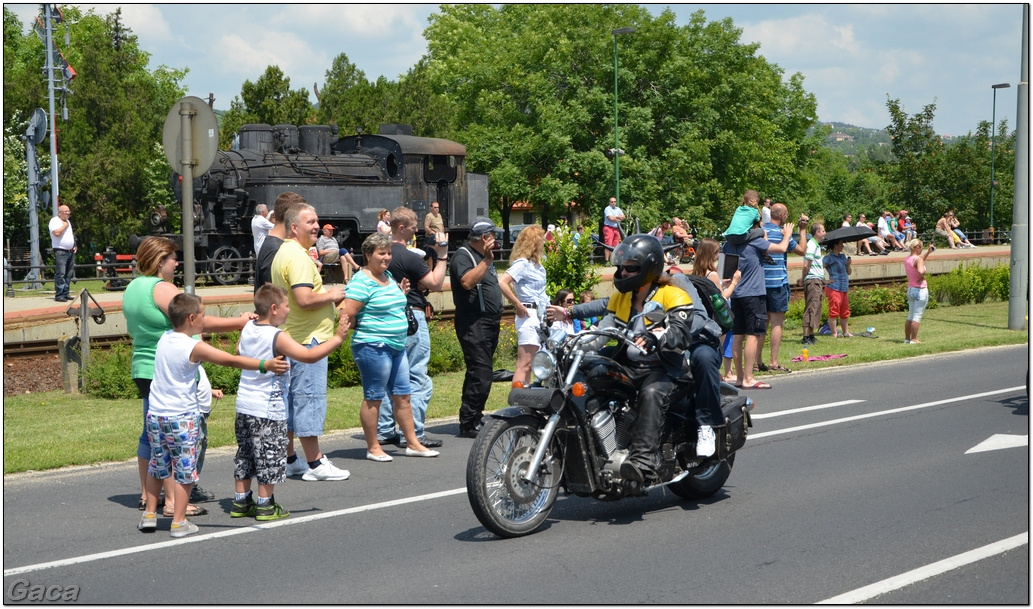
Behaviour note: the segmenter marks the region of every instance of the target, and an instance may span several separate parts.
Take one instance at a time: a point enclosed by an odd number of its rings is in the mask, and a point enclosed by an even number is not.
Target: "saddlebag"
[[[725,419],[725,425],[715,431],[719,433],[716,456],[720,459],[725,459],[745,444],[747,436],[747,427],[753,427],[749,411],[752,405],[745,396],[736,396],[724,395],[722,399],[722,409]]]

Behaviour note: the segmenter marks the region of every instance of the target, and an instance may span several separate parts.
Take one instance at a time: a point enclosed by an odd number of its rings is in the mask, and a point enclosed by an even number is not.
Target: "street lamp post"
[[[994,205],[994,193],[995,179],[994,162],[996,151],[995,141],[996,129],[996,93],[998,89],[1007,88],[1011,87],[1009,83],[992,84],[993,94],[993,103],[991,133],[991,173],[990,196],[990,224],[989,228],[991,243],[994,243],[995,239],[994,219],[993,215]]]
[[[617,36],[628,34],[635,32],[637,28],[629,26],[611,30],[614,37],[614,120],[615,142],[613,153],[615,165],[615,193],[616,205],[620,207],[619,182],[619,159],[622,153],[619,144],[618,119],[618,51]]]

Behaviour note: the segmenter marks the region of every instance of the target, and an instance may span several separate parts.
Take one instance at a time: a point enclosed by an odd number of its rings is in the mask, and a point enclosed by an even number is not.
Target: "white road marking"
[[[825,404],[767,413],[751,414],[751,419],[761,419],[778,417],[836,407],[866,402],[866,400],[854,400],[847,400]]]
[[[1029,446],[1029,435],[1024,435],[993,434],[994,435],[964,453],[969,454],[997,450],[1025,446]]]
[[[1010,388],[1002,389],[919,404],[837,419],[754,434],[749,434],[748,438],[753,440],[796,432],[866,419],[927,408],[962,401],[976,399],[1025,389],[1024,385]]]
[[[961,567],[1005,552],[1029,543],[1029,531],[919,568],[855,590],[821,601],[816,604],[856,604]]]
[[[4,577],[118,557],[144,552],[156,551],[182,544],[206,541],[285,526],[301,524],[323,519],[381,509],[465,493],[467,489],[464,487],[455,489],[367,505],[269,522],[249,526],[230,529],[208,534],[199,534],[185,538],[137,546],[9,569],[5,569],[3,573]]]

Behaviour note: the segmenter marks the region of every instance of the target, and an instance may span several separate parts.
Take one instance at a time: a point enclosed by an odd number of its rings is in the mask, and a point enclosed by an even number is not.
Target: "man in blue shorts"
[[[781,372],[790,372],[789,369],[779,364],[779,353],[783,330],[783,325],[789,302],[790,290],[786,262],[786,253],[776,253],[768,251],[774,264],[763,263],[766,294],[766,305],[770,338],[770,363],[765,365],[762,360],[764,337],[761,337],[758,349],[758,368],[763,371],[770,369]],[[783,236],[783,229],[788,217],[788,210],[784,204],[776,203],[770,207],[771,222],[762,225],[772,243],[779,243]],[[787,251],[802,256],[806,253],[806,233],[807,221],[802,219],[799,224],[800,232],[799,242],[790,235]]]
[[[737,387],[756,389],[768,389],[770,385],[756,380],[753,375],[753,366],[757,359],[761,337],[766,334],[767,316],[766,293],[763,268],[761,258],[766,254],[784,253],[788,247],[791,233],[789,227],[782,227],[783,234],[780,243],[773,243],[765,239],[755,239],[739,244],[724,242],[722,253],[737,255],[741,279],[731,296],[731,308],[733,315],[732,341]],[[759,226],[759,213],[756,221]]]

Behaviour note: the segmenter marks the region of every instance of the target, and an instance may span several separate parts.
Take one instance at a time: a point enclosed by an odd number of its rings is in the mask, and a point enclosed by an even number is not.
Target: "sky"
[[[1010,83],[1013,87],[996,91],[996,119],[1015,127],[1017,83],[1020,77],[1022,10],[1021,4],[646,4],[654,17],[669,7],[683,26],[694,11],[703,10],[708,22],[730,17],[742,32],[741,41],[760,43],[758,53],[784,70],[784,79],[799,71],[804,77],[804,89],[816,95],[819,119],[883,130],[889,123],[886,99],[899,99],[907,115],[918,114],[926,104],[936,103],[934,127],[937,133],[959,136],[975,131],[980,120],[990,121],[994,107],[992,84]],[[256,81],[270,64],[279,66],[295,89],[306,88],[314,102],[313,83],[322,85],[333,58],[343,52],[372,82],[381,76],[396,81],[428,51],[422,34],[437,4],[240,4],[79,4],[104,16],[121,5],[124,23],[137,35],[140,47],[151,55],[149,68],[165,65],[190,71],[184,81],[189,95],[204,98],[213,92],[216,109],[227,110],[246,80]],[[27,25],[39,12],[39,4],[5,4]]]

